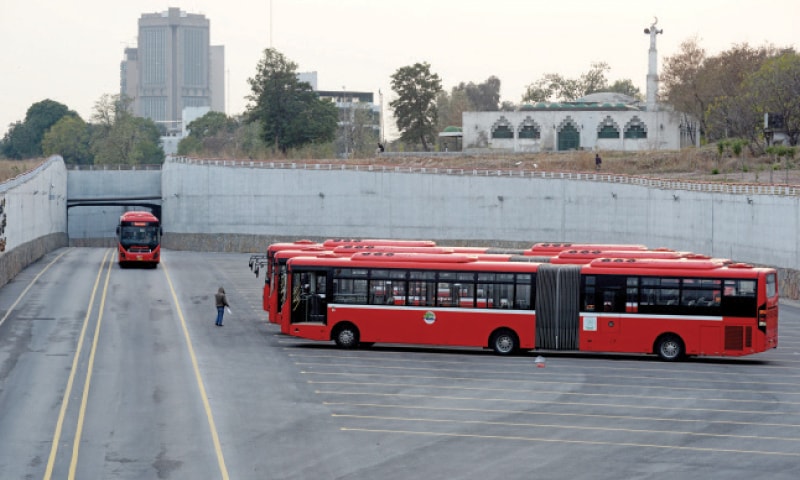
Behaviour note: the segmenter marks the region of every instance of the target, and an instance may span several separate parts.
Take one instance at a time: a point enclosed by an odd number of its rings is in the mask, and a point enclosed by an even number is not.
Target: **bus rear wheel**
[[[679,336],[672,334],[667,334],[660,336],[656,343],[656,352],[660,359],[664,361],[675,361],[681,359],[685,353],[685,348],[683,342]]]
[[[359,330],[353,325],[348,323],[337,327],[334,333],[333,338],[337,346],[344,349],[353,349],[358,347],[359,343]]]
[[[490,340],[490,346],[496,354],[503,355],[509,355],[515,352],[518,348],[519,344],[517,336],[513,331],[506,329],[502,329],[493,334]]]

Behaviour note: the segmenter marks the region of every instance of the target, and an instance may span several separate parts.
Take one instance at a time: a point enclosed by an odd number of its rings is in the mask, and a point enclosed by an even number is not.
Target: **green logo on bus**
[[[425,323],[430,325],[434,323],[436,319],[435,313],[432,311],[428,311],[424,314],[423,318],[425,322]]]

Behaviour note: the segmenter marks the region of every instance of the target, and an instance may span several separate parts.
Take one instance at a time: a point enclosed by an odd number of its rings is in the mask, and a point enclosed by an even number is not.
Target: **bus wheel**
[[[490,345],[494,352],[500,355],[508,355],[516,351],[518,347],[518,339],[516,335],[513,331],[506,329],[501,329],[493,334],[490,340]]]
[[[683,357],[685,352],[683,342],[679,336],[672,334],[667,334],[660,336],[656,343],[656,352],[661,360],[666,361],[675,361]]]
[[[338,327],[335,331],[333,338],[338,347],[346,349],[352,349],[358,347],[359,343],[359,333],[357,328],[351,324],[347,323]]]

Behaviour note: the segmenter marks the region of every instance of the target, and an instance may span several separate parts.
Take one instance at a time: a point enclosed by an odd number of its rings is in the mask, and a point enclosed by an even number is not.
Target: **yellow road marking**
[[[95,296],[97,291],[104,266],[104,264],[109,257],[110,249],[104,255],[99,268],[89,301],[89,306],[87,310],[79,337],[77,346],[64,394],[62,399],[62,403],[51,445],[51,451],[48,460],[44,476],[44,480],[51,480],[52,474],[60,440],[64,419],[68,405],[77,369],[77,367],[90,317],[91,317]],[[47,266],[48,269],[61,255]],[[31,284],[39,278],[38,274]],[[26,289],[23,294],[28,290]]]
[[[185,318],[183,313],[165,263],[162,258],[161,264],[167,280],[180,321],[191,360],[196,380],[200,393],[210,430],[221,475],[224,480],[229,480],[229,475],[225,463],[217,430],[215,424],[205,388],[202,379]]]
[[[77,421],[75,437],[73,441],[73,448],[68,477],[69,480],[74,480],[76,472],[83,427],[85,418],[86,406],[87,405],[94,362],[96,354],[104,311],[111,271],[114,262],[109,259],[107,272],[98,310],[98,316],[88,362],[85,382]]]

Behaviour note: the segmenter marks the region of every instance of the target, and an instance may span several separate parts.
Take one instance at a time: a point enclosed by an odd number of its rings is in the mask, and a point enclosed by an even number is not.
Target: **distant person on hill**
[[[600,170],[602,162],[602,160],[598,152],[595,157],[595,160],[596,170]]]

